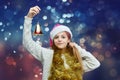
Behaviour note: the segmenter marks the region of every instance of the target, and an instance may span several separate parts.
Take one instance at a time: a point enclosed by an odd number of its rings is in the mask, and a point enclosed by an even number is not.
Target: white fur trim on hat
[[[66,32],[70,33],[71,39],[72,37],[72,32],[71,31],[68,27],[63,25],[60,25],[54,28],[53,29],[50,33],[50,39],[51,37],[52,41],[56,34],[58,34],[60,32],[66,31]]]

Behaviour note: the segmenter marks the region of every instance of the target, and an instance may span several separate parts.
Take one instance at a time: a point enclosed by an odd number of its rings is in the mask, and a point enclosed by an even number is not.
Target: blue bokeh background
[[[57,23],[64,24],[68,26],[69,26],[73,33],[73,41],[74,41],[87,50],[88,50],[101,62],[101,66],[95,70],[84,74],[84,80],[120,80],[120,67],[119,69],[120,63],[120,1],[118,0],[0,0],[0,80],[41,80],[42,74],[42,67],[39,61],[38,61],[23,48],[22,41],[24,17],[27,13],[30,7],[35,6],[37,5],[41,7],[41,13],[34,18],[33,21],[33,26],[32,31],[34,31],[36,23],[39,21],[42,30],[44,34],[40,37],[43,46],[45,47],[49,47],[49,33],[53,26]],[[37,36],[33,36],[34,40]]]

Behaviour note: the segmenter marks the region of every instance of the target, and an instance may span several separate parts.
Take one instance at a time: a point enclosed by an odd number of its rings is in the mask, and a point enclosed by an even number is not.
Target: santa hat
[[[71,38],[72,38],[73,35],[72,34],[71,30],[69,29],[70,28],[64,25],[56,24],[53,28],[50,33],[50,46],[52,46],[52,42],[54,37],[55,37],[55,35],[61,32],[65,31],[69,33]]]

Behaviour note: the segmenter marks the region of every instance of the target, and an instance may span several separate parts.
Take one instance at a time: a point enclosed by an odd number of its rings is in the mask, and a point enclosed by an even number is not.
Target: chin
[[[63,49],[65,48],[57,47],[59,49]]]
[[[63,50],[61,49],[65,49],[65,47],[57,47],[57,48]]]

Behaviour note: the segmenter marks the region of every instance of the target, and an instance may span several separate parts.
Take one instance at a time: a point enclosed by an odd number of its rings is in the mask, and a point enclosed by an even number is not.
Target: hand
[[[32,18],[38,14],[41,10],[39,6],[35,6],[30,8],[28,13],[27,16],[27,17]]]
[[[69,42],[69,46],[73,48],[74,46],[75,48],[76,43],[74,42]]]

